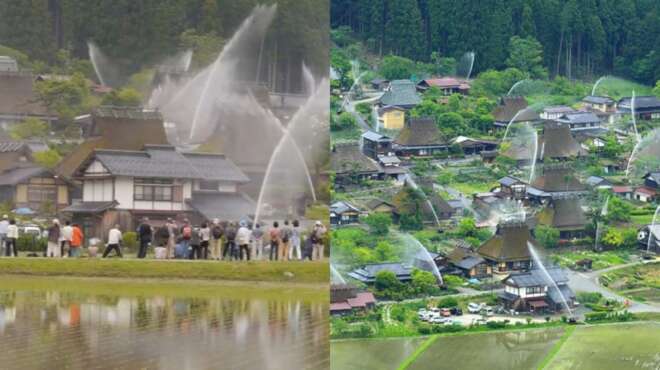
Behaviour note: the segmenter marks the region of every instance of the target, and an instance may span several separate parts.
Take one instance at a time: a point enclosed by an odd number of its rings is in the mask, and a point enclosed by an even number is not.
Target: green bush
[[[439,301],[437,307],[440,308],[448,308],[457,307],[459,304],[457,299],[453,297],[446,297],[448,298],[444,298]]]
[[[577,296],[578,301],[584,304],[591,303],[595,304],[599,302],[602,298],[602,294],[598,292],[578,292],[576,296]]]
[[[21,235],[17,240],[17,248],[19,251],[32,252],[44,252],[47,247],[47,238],[36,238],[31,235]]]
[[[123,246],[122,244],[123,249],[128,250],[134,250],[138,248],[137,232],[132,232],[127,232],[123,233]]]
[[[488,321],[486,324],[487,327],[491,329],[501,329],[505,328],[507,324],[506,322],[498,321]]]

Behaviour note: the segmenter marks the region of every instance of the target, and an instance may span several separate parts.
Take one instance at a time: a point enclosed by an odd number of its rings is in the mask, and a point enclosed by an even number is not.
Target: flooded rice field
[[[403,361],[414,352],[419,345],[423,343],[426,338],[389,338],[385,339],[347,340],[333,341],[331,344],[331,368],[334,370],[396,370]]]
[[[135,290],[127,280],[115,284],[118,289],[107,289],[108,283],[99,284],[69,280],[22,278],[11,277],[0,282],[0,366],[3,370],[58,369],[261,369],[324,369],[329,367],[327,302],[313,294],[295,294],[295,288],[277,292],[277,288],[247,289],[237,286],[222,288],[206,285],[199,295],[193,282],[187,287],[141,286]]]

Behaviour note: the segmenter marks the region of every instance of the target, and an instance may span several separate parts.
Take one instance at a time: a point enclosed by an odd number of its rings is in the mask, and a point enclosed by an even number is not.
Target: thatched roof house
[[[496,271],[502,272],[522,270],[528,270],[531,266],[531,255],[528,247],[528,243],[532,244],[534,247],[538,247],[538,243],[533,237],[527,224],[520,222],[511,222],[509,223],[500,223],[497,227],[496,234],[481,245],[478,250],[478,253],[491,264]]]
[[[539,224],[553,227],[560,231],[560,238],[565,239],[574,238],[583,236],[588,220],[582,208],[579,199],[573,198],[562,198],[558,199],[553,199],[536,217]]]
[[[445,151],[448,145],[446,140],[437,126],[433,118],[427,117],[422,117],[418,118],[412,118],[407,121],[394,140],[393,148],[398,156],[429,156],[435,153]]]

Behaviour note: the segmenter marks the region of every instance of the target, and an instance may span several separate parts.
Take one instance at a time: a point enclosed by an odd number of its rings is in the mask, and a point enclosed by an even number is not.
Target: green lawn
[[[552,254],[551,257],[553,261],[563,267],[574,268],[577,261],[584,259],[591,259],[593,262],[592,269],[597,270],[613,266],[624,264],[630,261],[630,254],[628,251],[620,250],[614,251],[599,252],[587,251],[563,252]]]
[[[126,278],[152,278],[209,280],[282,282],[308,284],[327,284],[329,280],[329,270],[327,261],[307,261],[277,262],[261,261],[239,262],[209,261],[113,259],[58,259],[36,258],[1,258],[0,263],[0,274],[9,275],[101,277]]]

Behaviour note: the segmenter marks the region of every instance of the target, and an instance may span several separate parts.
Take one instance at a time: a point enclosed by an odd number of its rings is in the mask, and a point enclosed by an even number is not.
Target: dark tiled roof
[[[539,269],[533,269],[527,272],[513,273],[508,276],[504,281],[505,284],[509,283],[510,284],[519,287],[548,286],[552,285],[548,280],[545,274]],[[546,269],[552,280],[559,285],[565,284],[569,280],[563,269],[556,267],[547,267]]]
[[[585,102],[595,104],[613,104],[614,100],[609,97],[605,96],[587,96],[582,100]]]
[[[660,100],[655,96],[635,96],[635,109],[648,109],[655,108],[660,109]],[[631,109],[631,104],[632,97],[625,97],[619,100],[618,105],[621,108]]]
[[[255,202],[246,195],[241,193],[194,193],[192,198],[185,201],[204,217],[210,220],[216,218],[223,220],[228,220],[235,221],[247,219],[254,213],[256,206]]]
[[[84,202],[74,203],[67,208],[63,209],[63,212],[80,213],[95,213],[102,212],[108,209],[113,208],[118,204],[116,201],[112,201],[106,202],[100,201],[102,202]]]
[[[354,171],[366,173],[378,173],[380,169],[379,165],[372,159],[363,154],[360,149],[359,144],[355,143],[335,144],[331,156],[331,167],[334,172],[339,174]]]
[[[498,225],[498,229],[496,234],[488,240],[482,244],[478,251],[480,255],[486,258],[498,261],[530,260],[531,258],[527,244],[529,241],[533,246],[538,246],[538,244],[531,234],[528,225],[521,223],[516,224],[502,224]]]
[[[138,177],[156,177],[216,180],[235,182],[246,182],[250,180],[228,159],[219,154],[209,154],[183,153],[170,146],[146,146],[144,151],[102,150],[95,150],[93,157],[100,161],[103,165],[112,175]]]
[[[574,112],[576,111],[572,108],[567,106],[550,106],[543,108],[543,111],[549,113],[567,113]]]
[[[386,140],[391,140],[388,136],[378,133],[371,131],[366,131],[366,132],[362,134],[362,137],[369,140],[373,141]]]
[[[553,287],[548,287],[548,296],[551,301],[555,304],[561,304],[562,302],[561,295],[567,300],[571,300],[575,298],[575,294],[568,285],[562,283],[559,287],[559,291]]]
[[[139,107],[129,107],[121,106],[123,107],[111,106],[102,106],[97,108],[92,112],[95,117],[127,119],[148,120],[163,120],[162,115],[156,110],[150,110]]]
[[[558,122],[562,122],[574,124],[591,123],[600,123],[601,119],[593,112],[575,112],[573,113],[568,113],[563,115],[557,119]]]
[[[366,204],[366,205],[368,208],[373,210],[374,209],[381,205],[385,205],[392,208],[394,208],[396,207],[392,204],[383,200],[376,198],[369,200]]]
[[[383,105],[408,106],[418,105],[421,101],[421,99],[417,93],[415,84],[409,80],[395,80],[390,83],[390,88],[381,97],[379,102]]]
[[[399,280],[406,281],[411,279],[412,268],[397,262],[391,263],[384,263],[368,264],[362,267],[354,270],[348,273],[349,276],[363,282],[374,282],[377,274],[382,271],[390,271],[394,273]]]
[[[433,118],[424,117],[422,118],[411,118],[400,131],[394,142],[395,143],[401,146],[423,146],[442,145],[446,143],[446,141],[442,135]]]
[[[338,214],[343,214],[343,213],[348,211],[359,212],[359,209],[352,205],[348,203],[343,201],[333,203],[330,207],[330,211],[335,213]]]
[[[599,176],[591,176],[585,181],[587,185],[592,186],[598,186],[602,184],[607,185],[612,185],[610,181]]]
[[[523,183],[522,181],[514,177],[510,176],[505,176],[499,180],[499,183],[504,186],[511,186],[511,185]]]
[[[0,174],[0,186],[11,185],[12,186],[27,180],[32,177],[39,176],[46,174],[50,174],[50,171],[42,167],[32,165],[16,167],[14,167],[6,170]]]

